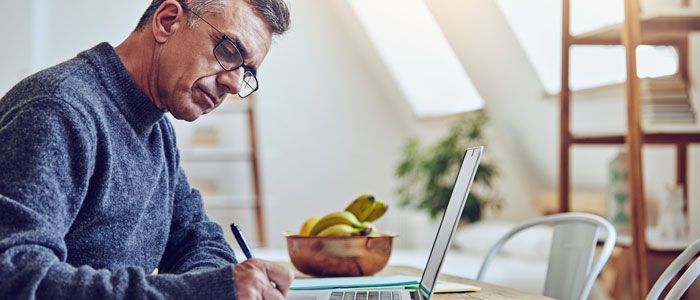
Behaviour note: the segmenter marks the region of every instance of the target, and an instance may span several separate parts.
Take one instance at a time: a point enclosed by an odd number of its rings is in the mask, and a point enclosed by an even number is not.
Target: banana
[[[336,211],[338,212],[333,212],[326,215],[321,218],[310,231],[309,235],[316,235],[328,227],[339,224],[343,224],[348,225],[352,227],[362,227],[362,223],[358,220],[356,216],[350,212],[344,211]]]
[[[310,235],[311,230],[321,218],[322,217],[316,216],[315,216],[308,218],[302,225],[298,234],[302,236],[306,236]]]
[[[375,205],[375,197],[370,194],[364,194],[359,196],[350,203],[344,210],[350,212],[356,216],[359,221],[364,221],[365,219],[373,209]]]
[[[336,224],[325,228],[316,235],[319,236],[344,236],[363,235],[367,235],[371,231],[371,227],[356,227],[346,224]]]
[[[373,223],[368,221],[364,221],[362,226],[370,229],[368,235],[375,235],[379,234],[378,228]]]
[[[380,200],[375,200],[375,204],[372,209],[369,213],[362,221],[367,221],[372,222],[378,219],[385,214],[388,209],[388,204],[387,204]]]

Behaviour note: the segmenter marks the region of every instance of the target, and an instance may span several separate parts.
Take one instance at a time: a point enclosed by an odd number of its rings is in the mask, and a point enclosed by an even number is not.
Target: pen
[[[234,223],[233,222],[230,226],[233,234],[235,237],[239,245],[247,258],[249,259],[254,257],[251,250],[242,233],[242,232],[239,227]],[[271,281],[270,282],[272,286],[272,287],[277,288],[277,284],[275,282]]]
[[[232,223],[230,227],[232,232],[245,255],[248,259],[254,257],[250,248],[250,247],[246,241],[239,227],[234,223]]]

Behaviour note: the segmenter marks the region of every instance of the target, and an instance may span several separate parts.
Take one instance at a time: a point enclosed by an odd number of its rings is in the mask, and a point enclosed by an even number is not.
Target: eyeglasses
[[[258,81],[254,73],[245,65],[243,56],[233,40],[195,12],[189,9],[186,5],[182,4],[182,7],[186,10],[191,12],[200,19],[222,35],[222,40],[214,47],[213,54],[217,61],[224,70],[230,72],[242,67],[244,69],[243,80],[243,84],[240,91],[238,93],[239,97],[244,98],[258,90]]]

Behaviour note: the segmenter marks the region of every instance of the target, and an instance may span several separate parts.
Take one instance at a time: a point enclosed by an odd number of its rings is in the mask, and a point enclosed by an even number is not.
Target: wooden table
[[[482,288],[479,292],[443,293],[433,295],[432,299],[464,299],[497,300],[510,299],[533,300],[549,300],[554,299],[545,296],[527,293],[508,288],[495,285],[471,279],[443,274],[440,274],[439,280],[468,284]],[[408,266],[392,266],[390,265],[375,275],[378,276],[407,275],[421,277],[422,271],[414,267]],[[280,263],[286,265],[291,269],[295,271],[297,278],[310,277],[299,272],[289,263]]]

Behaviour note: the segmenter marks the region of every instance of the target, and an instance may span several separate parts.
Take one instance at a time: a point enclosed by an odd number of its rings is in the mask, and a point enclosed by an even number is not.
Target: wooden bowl
[[[377,235],[363,236],[326,236],[322,237],[312,236],[301,236],[294,234],[285,234],[289,256],[292,263],[296,269],[305,274],[316,277],[369,276],[381,271],[387,264],[392,251],[393,239],[398,235],[381,233]]]

